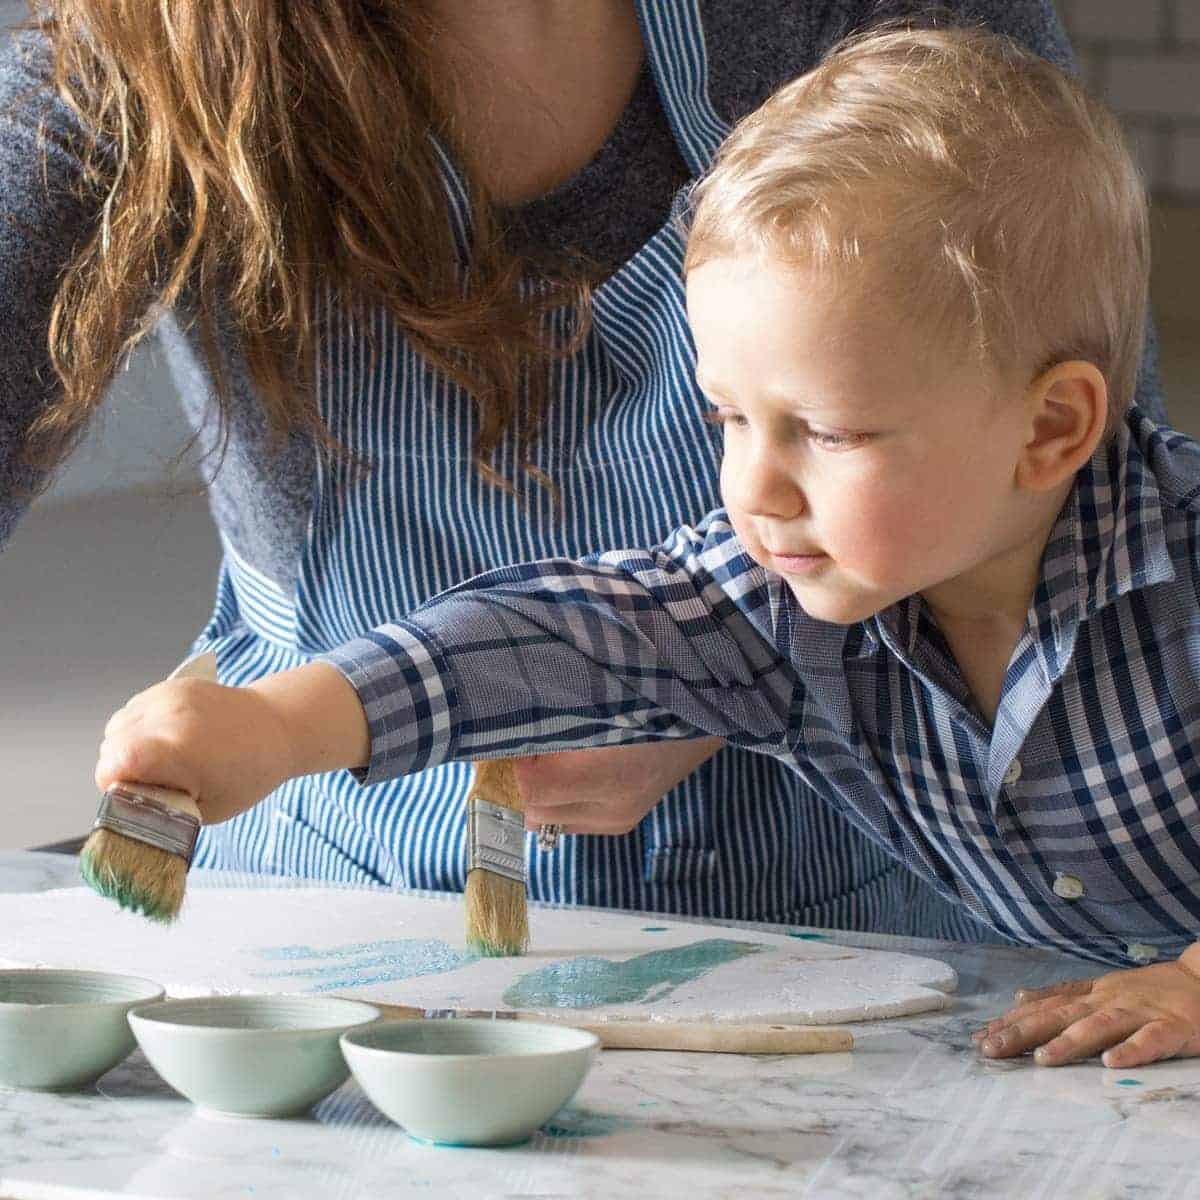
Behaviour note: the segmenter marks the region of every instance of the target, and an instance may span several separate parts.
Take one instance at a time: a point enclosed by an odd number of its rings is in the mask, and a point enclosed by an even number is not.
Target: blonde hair
[[[1148,215],[1142,182],[1114,117],[1061,70],[1003,38],[977,29],[891,27],[848,40],[811,72],[785,86],[737,126],[691,197],[686,271],[714,258],[754,252],[829,274],[834,285],[854,288],[855,297],[881,293],[927,332],[1003,371],[1028,371],[1030,379],[1057,362],[1084,358],[1103,372],[1110,393],[1109,433],[1132,401],[1143,342],[1149,267]]]
[[[277,446],[291,430],[309,432],[323,451],[349,458],[318,415],[313,387],[319,288],[328,284],[360,321],[374,307],[386,309],[426,360],[477,399],[481,412],[474,459],[483,475],[506,487],[488,461],[505,432],[514,431],[523,452],[545,417],[551,363],[571,352],[587,330],[589,281],[577,263],[521,261],[507,249],[499,219],[452,120],[446,84],[433,68],[429,45],[438,31],[417,4],[362,0],[47,0],[30,6],[53,51],[53,88],[79,117],[83,131],[81,192],[94,199],[98,216],[62,275],[52,313],[48,350],[63,392],[26,431],[23,458],[46,471],[59,464],[78,440],[121,360],[150,331],[158,313],[183,301],[198,321],[226,433],[232,403],[216,335],[221,329],[237,339]],[[463,163],[472,225],[469,263],[461,263],[433,133]],[[545,481],[522,455],[524,470]]]

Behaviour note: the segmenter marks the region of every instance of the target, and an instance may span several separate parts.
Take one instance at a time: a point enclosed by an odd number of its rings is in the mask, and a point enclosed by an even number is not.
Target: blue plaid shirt
[[[615,551],[582,561],[550,561],[495,570],[442,594],[408,616],[324,655],[354,685],[368,716],[372,757],[357,778],[367,784],[442,762],[709,733],[785,761],[825,798],[950,899],[1016,941],[1125,966],[1176,955],[1200,936],[1200,767],[1196,753],[1200,716],[1200,444],[1136,414],[1081,473],[1049,539],[1026,627],[1009,665],[994,724],[981,719],[956,663],[921,597],[915,596],[851,627],[822,623],[806,615],[781,579],[751,561],[720,510],[650,551]]]

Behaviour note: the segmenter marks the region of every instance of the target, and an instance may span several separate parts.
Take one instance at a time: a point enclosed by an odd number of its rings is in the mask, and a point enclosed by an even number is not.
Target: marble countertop
[[[838,940],[938,957],[959,971],[957,1004],[942,1013],[854,1025],[853,1053],[779,1057],[605,1051],[570,1106],[525,1146],[500,1150],[447,1149],[416,1144],[372,1106],[352,1080],[302,1119],[259,1121],[202,1117],[155,1074],[139,1051],[85,1092],[57,1095],[0,1091],[0,1196],[5,1200],[74,1200],[87,1197],[138,1197],[144,1200],[295,1200],[611,1196],[869,1198],[873,1200],[1085,1197],[1091,1200],[1200,1196],[1200,1059],[1116,1072],[1092,1063],[1057,1069],[1036,1068],[1030,1059],[989,1063],[976,1056],[969,1035],[984,1017],[1002,1011],[1016,986],[1093,973],[1092,966],[1060,955],[1008,948],[837,934]],[[0,852],[0,891],[34,891],[74,884],[76,860],[52,855]]]

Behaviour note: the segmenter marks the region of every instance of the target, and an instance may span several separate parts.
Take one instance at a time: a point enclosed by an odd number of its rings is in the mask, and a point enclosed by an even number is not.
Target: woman
[[[716,503],[716,451],[694,383],[679,280],[681,240],[668,219],[676,190],[703,171],[728,126],[854,28],[897,12],[872,0],[488,0],[254,0],[55,1],[51,26],[24,34],[0,71],[0,273],[7,285],[0,330],[10,351],[0,371],[0,538],[96,407],[122,347],[155,328],[206,456],[205,472],[225,554],[212,618],[195,645],[216,649],[222,681],[237,684],[296,665],[475,573],[503,563],[655,541],[681,512],[700,516]],[[593,751],[521,764],[532,815],[582,833],[533,858],[530,894],[537,899],[972,939],[982,935],[772,763],[706,741]],[[465,768],[453,764],[366,790],[342,774],[296,780],[238,819],[202,831],[199,865],[453,890],[463,886]],[[1048,0],[967,0],[950,6],[1059,59],[1068,53]],[[52,77],[58,93],[30,92]]]

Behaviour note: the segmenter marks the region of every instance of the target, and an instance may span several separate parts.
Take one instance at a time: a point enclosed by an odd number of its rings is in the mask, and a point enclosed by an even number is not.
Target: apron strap
[[[448,200],[448,213],[455,245],[461,261],[467,261],[470,251],[470,208],[467,188],[459,169],[439,139],[430,132],[428,136],[440,165]]]
[[[715,111],[708,93],[707,57],[699,0],[637,0],[637,13],[647,54],[665,112],[682,155],[693,175],[700,175],[707,169],[718,147],[730,129]]]

